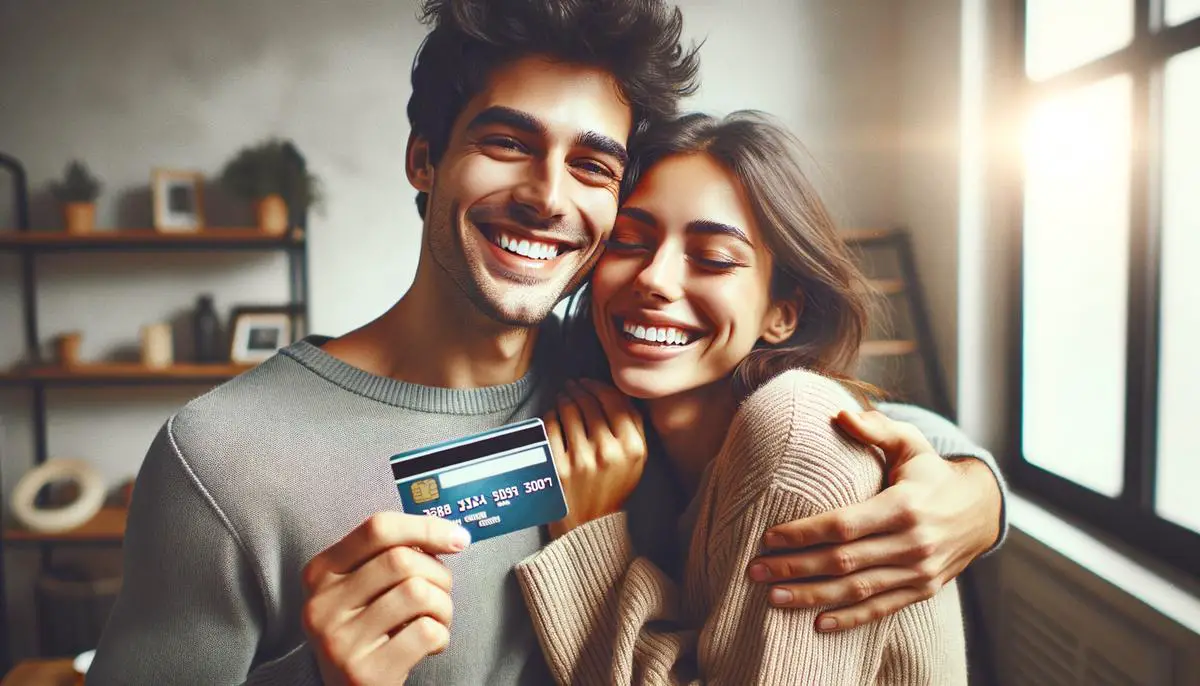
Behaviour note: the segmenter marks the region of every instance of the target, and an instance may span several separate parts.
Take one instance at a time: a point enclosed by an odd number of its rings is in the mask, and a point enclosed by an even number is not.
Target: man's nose
[[[531,165],[527,179],[516,188],[513,195],[515,201],[529,210],[540,220],[553,220],[566,215],[564,191],[566,171],[560,164],[553,163]]]

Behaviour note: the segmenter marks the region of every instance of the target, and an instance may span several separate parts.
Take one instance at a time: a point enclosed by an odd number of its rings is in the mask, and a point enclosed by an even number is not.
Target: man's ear
[[[434,166],[430,157],[429,143],[427,139],[412,132],[409,138],[406,151],[406,172],[411,185],[418,191],[430,193],[433,185]]]
[[[769,344],[777,345],[790,339],[797,329],[800,312],[800,307],[796,300],[784,298],[775,300],[771,305],[764,320],[764,328],[761,338]]]

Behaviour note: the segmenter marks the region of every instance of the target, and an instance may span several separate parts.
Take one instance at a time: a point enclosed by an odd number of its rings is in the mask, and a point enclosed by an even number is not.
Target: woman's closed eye
[[[699,265],[708,269],[720,271],[729,271],[738,268],[748,267],[748,264],[726,253],[707,251],[692,256],[692,260]]]

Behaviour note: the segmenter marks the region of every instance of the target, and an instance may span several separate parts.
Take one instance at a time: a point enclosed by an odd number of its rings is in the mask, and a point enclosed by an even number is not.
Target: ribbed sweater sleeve
[[[762,533],[771,526],[863,501],[882,487],[882,468],[871,452],[837,433],[830,420],[840,409],[857,407],[849,395],[832,381],[807,372],[787,372],[759,389],[741,408],[704,487],[682,587],[644,557],[635,557],[622,513],[577,528],[516,568],[544,653],[558,682],[565,684],[966,684],[966,668],[961,619],[953,583],[929,601],[912,605],[894,616],[845,632],[822,634],[813,629],[818,610],[775,609],[768,601],[769,586],[748,581],[745,570],[759,553]]]
[[[258,579],[239,538],[192,472],[167,422],[151,446],[136,481],[124,544],[124,585],[109,618],[87,677],[88,686],[171,684],[225,684],[317,686],[313,657],[305,643],[278,659],[250,670],[262,639],[264,604]]]

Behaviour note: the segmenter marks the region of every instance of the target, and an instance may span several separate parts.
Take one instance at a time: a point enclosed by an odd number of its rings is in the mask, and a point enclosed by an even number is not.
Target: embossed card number
[[[541,419],[533,419],[464,438],[396,455],[390,460],[403,511],[440,517],[456,522],[471,531],[473,542],[558,520],[566,515],[567,509]]]

